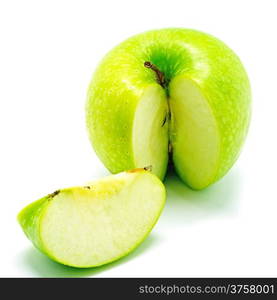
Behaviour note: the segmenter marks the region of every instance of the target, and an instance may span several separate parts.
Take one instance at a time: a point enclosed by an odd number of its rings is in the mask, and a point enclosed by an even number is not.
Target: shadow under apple
[[[239,197],[241,181],[239,174],[238,169],[234,168],[221,180],[209,187],[203,190],[197,191],[191,189],[182,182],[175,172],[171,168],[168,172],[166,179],[164,183],[167,191],[167,199],[165,208],[161,220],[162,224],[167,226],[192,222],[218,214],[236,214],[238,210]]]

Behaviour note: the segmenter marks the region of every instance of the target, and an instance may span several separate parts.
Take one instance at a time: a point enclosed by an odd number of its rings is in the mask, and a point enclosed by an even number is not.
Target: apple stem
[[[166,87],[166,82],[165,78],[164,73],[159,70],[156,66],[149,61],[144,62],[144,64],[145,67],[150,69],[154,71],[155,72],[158,83],[164,88]]]

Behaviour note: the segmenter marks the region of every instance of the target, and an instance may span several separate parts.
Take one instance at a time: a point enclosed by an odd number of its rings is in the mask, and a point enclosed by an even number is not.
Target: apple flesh
[[[128,169],[152,165],[154,174],[164,179],[170,155],[175,168],[181,179],[194,189],[203,189],[221,178],[232,167],[238,156],[246,136],[249,124],[251,95],[249,81],[243,66],[236,54],[222,42],[207,34],[194,30],[171,28],[151,31],[137,35],[120,44],[107,54],[95,72],[89,88],[86,109],[86,117],[89,136],[96,153],[105,165],[113,174]]]
[[[137,169],[132,171],[120,173],[83,186],[63,189],[55,192],[31,204],[20,212],[18,219],[25,233],[38,249],[57,262],[74,267],[84,268],[98,266],[114,261],[126,255],[140,244],[147,236],[159,218],[165,202],[165,189],[161,181],[154,175],[143,169]]]

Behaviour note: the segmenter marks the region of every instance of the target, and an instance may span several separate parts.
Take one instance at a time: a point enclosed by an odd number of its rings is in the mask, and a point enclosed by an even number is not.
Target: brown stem
[[[159,70],[155,65],[148,61],[147,60],[144,64],[145,67],[150,69],[154,71],[155,72],[158,83],[164,88],[166,87],[166,82],[165,78],[164,73]]]

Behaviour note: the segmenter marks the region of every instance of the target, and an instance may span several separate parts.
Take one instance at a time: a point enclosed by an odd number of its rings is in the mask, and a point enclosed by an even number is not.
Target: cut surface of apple
[[[31,204],[20,212],[18,219],[25,233],[38,249],[57,262],[70,266],[84,268],[98,266],[114,261],[126,255],[142,242],[150,232],[158,219],[165,203],[165,189],[158,177],[143,169],[138,169],[129,172],[125,172],[96,181],[83,186],[63,189],[55,192]]]
[[[153,165],[152,172],[161,178],[164,176],[167,169],[168,157],[168,123],[166,119],[168,115],[168,107],[165,92],[159,85],[152,85],[146,89],[138,104],[134,118],[134,122],[132,136],[132,140],[134,160],[134,166],[144,166]]]
[[[128,169],[152,165],[154,173],[162,179],[165,176],[169,159],[173,162],[175,168],[181,179],[194,189],[203,189],[224,176],[237,159],[247,134],[251,111],[251,94],[249,80],[242,64],[236,54],[222,42],[211,35],[194,30],[177,28],[169,28],[142,33],[128,39],[109,52],[100,64],[93,77],[89,89],[86,110],[86,117],[89,136],[96,153],[112,174]]]
[[[203,94],[198,86],[193,81],[188,78],[182,77],[176,77],[171,84],[171,96],[170,101],[172,115],[171,134],[171,142],[174,150],[173,155],[173,162],[175,162],[175,167],[179,176],[190,185],[194,187],[200,188],[204,187],[214,180],[217,170],[217,166],[219,159],[219,133],[215,118]]]

